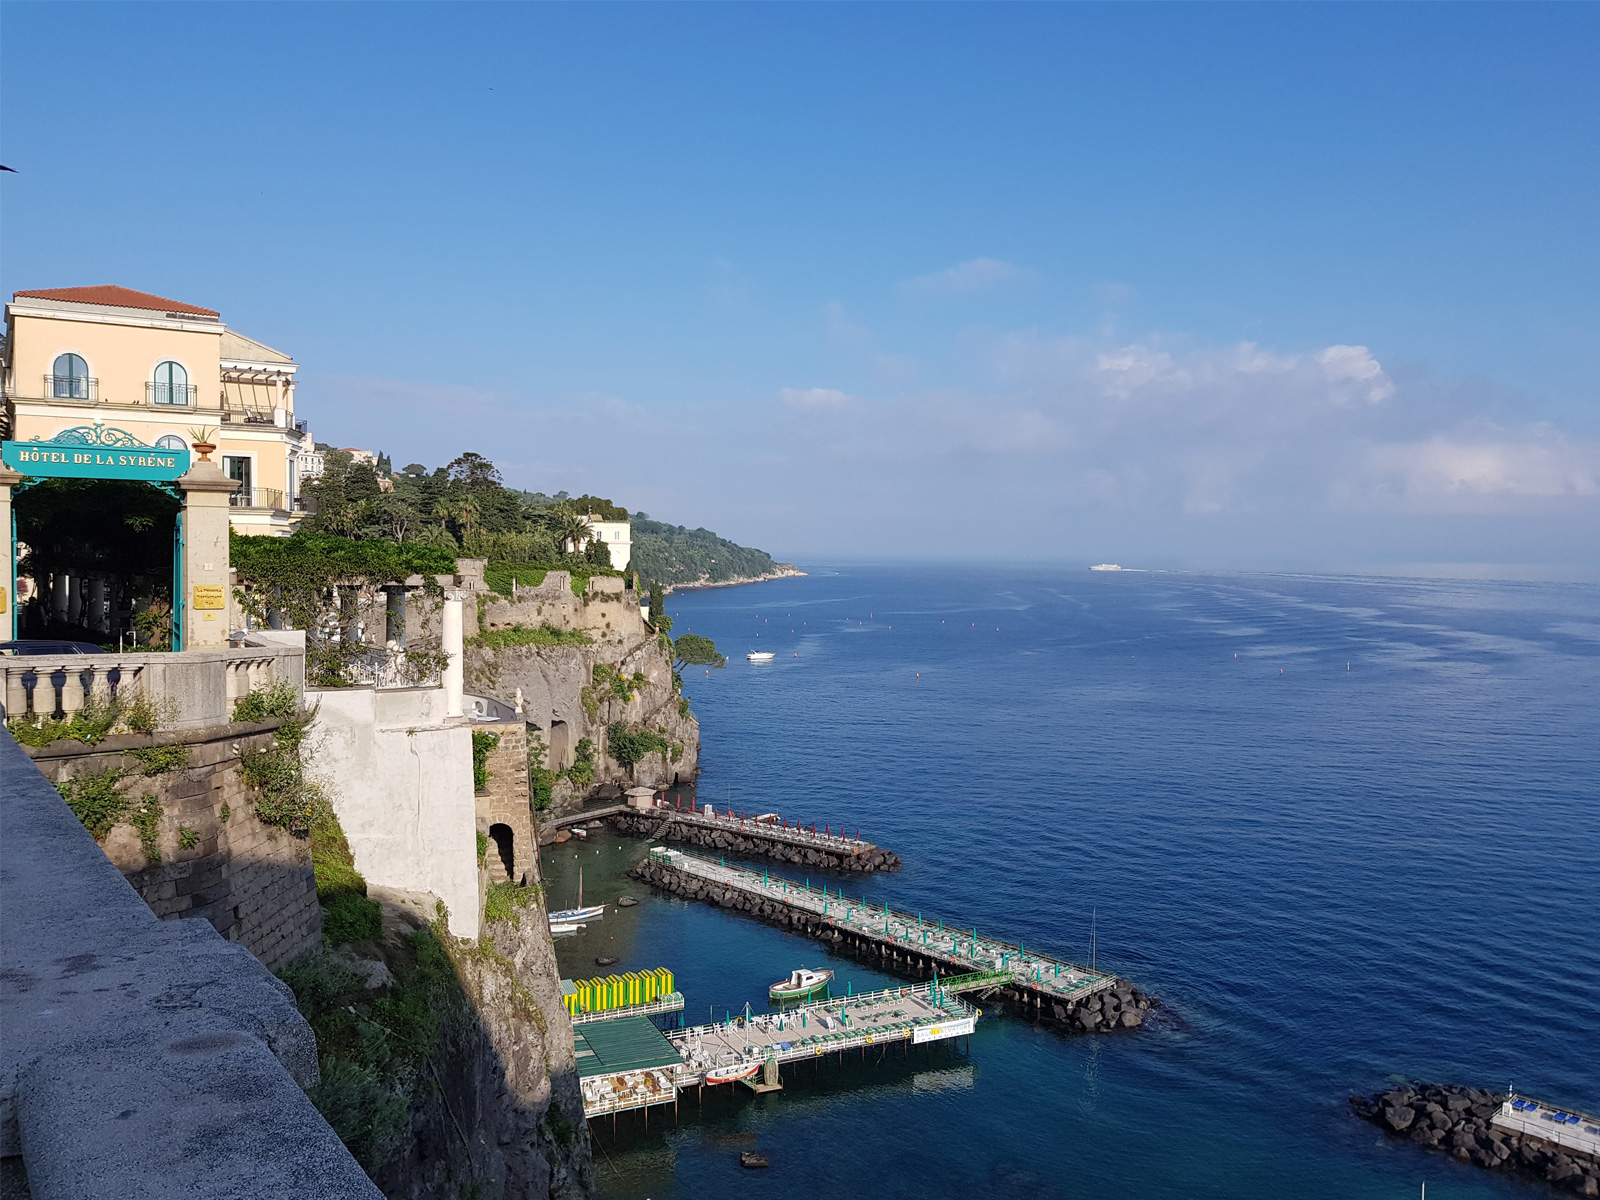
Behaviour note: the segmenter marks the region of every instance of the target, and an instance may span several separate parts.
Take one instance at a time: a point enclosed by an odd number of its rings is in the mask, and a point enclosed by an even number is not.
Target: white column
[[[52,584],[52,607],[55,620],[62,623],[66,622],[69,606],[69,591],[71,579],[65,572],[59,571],[54,573]]]
[[[460,593],[448,593],[443,603],[442,620],[442,650],[448,657],[442,680],[446,695],[446,716],[459,718],[463,713],[464,671],[463,621],[462,600]]]

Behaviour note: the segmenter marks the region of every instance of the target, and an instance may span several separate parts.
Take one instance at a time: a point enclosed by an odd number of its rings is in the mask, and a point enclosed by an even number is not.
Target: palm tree
[[[558,525],[559,541],[564,549],[570,545],[570,553],[581,553],[586,543],[594,538],[594,532],[585,517],[574,514],[568,514],[561,517]]]
[[[456,514],[463,523],[464,529],[464,537],[470,537],[473,519],[479,515],[479,506],[477,502],[469,497],[458,502],[456,506]]]
[[[436,502],[432,510],[432,516],[440,520],[440,528],[445,529],[448,522],[456,516],[456,505],[447,497],[443,497]]]

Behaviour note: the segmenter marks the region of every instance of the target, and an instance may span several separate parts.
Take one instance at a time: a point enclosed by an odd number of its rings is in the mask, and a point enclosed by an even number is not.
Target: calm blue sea
[[[815,569],[808,578],[671,596],[677,631],[707,634],[730,656],[728,668],[686,681],[702,726],[703,799],[847,827],[903,854],[905,869],[845,889],[1083,959],[1095,921],[1099,957],[1171,1006],[1168,1027],[1115,1037],[1067,1037],[997,1014],[982,1020],[969,1048],[798,1073],[783,1094],[687,1103],[678,1119],[595,1124],[600,1187],[611,1197],[871,1196],[876,1197],[1416,1197],[1530,1197],[1544,1192],[1383,1138],[1347,1114],[1346,1097],[1401,1076],[1503,1087],[1595,1110],[1600,1097],[1600,588],[1564,585],[1247,574],[1151,574],[943,567]],[[860,988],[892,981],[810,942],[713,909],[667,900],[620,878],[644,844],[607,835],[546,852],[558,900],[583,862],[588,897],[641,896],[560,948],[565,975],[596,975],[595,954],[676,970],[692,1019],[763,1001],[767,984],[796,966],[826,963]],[[759,1175],[740,1169],[737,1152],[759,1147],[773,1164]],[[749,649],[775,651],[772,664],[747,664]]]

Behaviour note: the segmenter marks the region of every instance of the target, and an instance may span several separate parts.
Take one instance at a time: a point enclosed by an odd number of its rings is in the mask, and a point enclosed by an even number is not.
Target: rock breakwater
[[[885,971],[919,979],[931,979],[936,971],[946,976],[964,971],[935,957],[839,928],[822,916],[772,900],[759,898],[648,859],[631,870],[631,876],[678,897],[716,905],[818,940],[834,950]],[[1118,977],[1111,987],[1067,1005],[1022,984],[1011,984],[982,994],[983,1004],[1000,1003],[1004,1008],[1069,1033],[1129,1031],[1143,1027],[1149,1014],[1160,1006],[1160,1001]]]
[[[615,814],[607,819],[612,828],[621,833],[658,841],[687,843],[706,849],[737,856],[766,858],[801,866],[861,873],[898,870],[903,865],[900,855],[878,847],[859,855],[834,852],[822,847],[800,846],[776,837],[765,837],[747,830],[738,832],[716,829],[679,820],[668,809],[649,812]]]
[[[1551,1142],[1492,1125],[1492,1119],[1508,1094],[1467,1087],[1411,1082],[1368,1097],[1356,1096],[1349,1101],[1354,1111],[1390,1134],[1484,1168],[1534,1176],[1581,1196],[1600,1197],[1600,1160]]]

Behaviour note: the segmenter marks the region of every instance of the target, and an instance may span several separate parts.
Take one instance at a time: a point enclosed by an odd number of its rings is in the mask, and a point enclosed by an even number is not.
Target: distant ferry
[[[747,660],[753,662],[767,662],[773,660],[775,656],[774,652],[760,652],[752,651],[747,654]]]
[[[1135,568],[1126,568],[1114,563],[1104,563],[1100,564],[1092,565],[1089,569],[1096,572],[1119,572],[1144,573],[1143,569]]]

